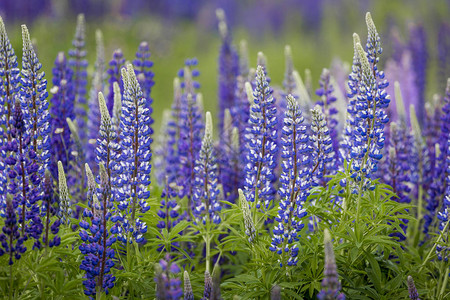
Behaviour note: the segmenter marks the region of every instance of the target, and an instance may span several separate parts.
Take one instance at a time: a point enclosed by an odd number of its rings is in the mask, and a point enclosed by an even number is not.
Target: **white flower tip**
[[[331,236],[329,230],[326,228],[324,231],[324,244],[331,243]]]
[[[230,130],[232,127],[232,118],[229,108],[225,109],[224,116],[223,129],[225,132]]]
[[[208,136],[211,138],[212,138],[213,134],[213,130],[212,117],[210,112],[208,111],[206,112],[205,127],[205,137]]]
[[[176,92],[179,88],[180,90],[180,81],[178,77],[175,77],[173,81],[173,87]]]
[[[401,91],[400,84],[397,80],[396,82],[395,80],[394,85],[395,99],[397,112],[399,116],[400,119],[404,122],[406,122],[406,111],[402,95]]]
[[[258,67],[257,70],[260,66],[262,67],[266,67],[267,61],[266,57],[263,52],[258,52],[257,55],[257,63]]]
[[[360,38],[358,34],[357,33],[353,33],[353,41],[355,48],[357,43],[361,44]]]
[[[98,95],[98,99],[101,116],[102,119],[106,119],[104,120],[106,121],[110,120],[110,117],[109,112],[107,108],[106,103],[104,96],[102,92],[99,92]]]
[[[290,45],[286,45],[284,51],[285,56],[288,57],[292,57],[292,53]]]
[[[254,102],[253,92],[251,84],[248,82],[245,83],[245,88],[247,96],[248,102],[249,100],[249,102],[251,106]]]

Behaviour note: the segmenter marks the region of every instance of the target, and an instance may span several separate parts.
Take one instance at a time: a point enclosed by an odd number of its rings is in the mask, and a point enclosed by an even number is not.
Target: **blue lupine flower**
[[[203,300],[207,300],[210,299],[211,294],[212,290],[212,279],[210,275],[209,271],[206,270],[205,273],[205,282],[203,296],[201,299]]]
[[[45,226],[43,240],[44,245],[51,247],[55,246],[59,246],[61,242],[61,238],[57,235],[59,231],[60,223],[59,217],[51,223],[51,218],[57,215],[57,208],[58,198],[54,190],[52,174],[47,170],[45,174],[44,184],[43,189],[42,207],[41,212],[45,219]],[[50,232],[54,236],[51,238]]]
[[[168,299],[179,300],[183,295],[183,291],[181,287],[181,279],[177,277],[180,272],[180,269],[176,263],[170,261],[170,256],[168,253],[163,260],[162,258],[159,263],[160,270],[155,278],[157,285],[157,293],[156,297],[161,300]]]
[[[109,69],[106,71],[109,76],[108,82],[109,84],[109,92],[107,97],[107,101],[106,101],[108,109],[110,115],[113,115],[114,101],[115,93],[114,88],[114,84],[116,81],[119,85],[121,91],[123,91],[123,82],[121,79],[121,69],[125,67],[125,58],[123,57],[123,53],[121,49],[118,49],[113,52],[113,57],[109,64]]]
[[[189,275],[187,271],[184,271],[184,300],[194,300],[194,297],[190,280]]]
[[[9,265],[13,265],[13,259],[17,260],[21,258],[21,255],[26,252],[26,248],[23,244],[25,237],[21,236],[18,225],[17,217],[16,213],[18,208],[18,203],[14,200],[9,199],[6,201],[5,218],[4,225],[0,234],[0,256],[7,254],[9,255]]]
[[[11,119],[16,95],[20,88],[19,86],[20,80],[20,71],[18,67],[17,58],[7,35],[3,20],[0,16],[0,211],[3,212],[6,204],[7,183],[8,179],[5,171],[6,167],[4,160],[6,153],[2,148],[11,138],[10,133],[11,135],[12,126],[10,120]]]
[[[88,107],[89,107],[87,128],[88,140],[86,152],[86,158],[87,162],[94,166],[94,173],[97,169],[97,164],[94,163],[96,158],[95,148],[100,128],[101,117],[98,102],[98,93],[104,91],[105,67],[105,60],[103,36],[101,30],[96,30],[96,56],[95,69],[92,84],[90,91]]]
[[[302,124],[304,120],[299,106],[296,100],[292,95],[287,95],[287,109],[285,113],[284,123],[281,142],[282,148],[282,167],[283,171],[280,177],[281,186],[279,192],[281,198],[279,205],[278,216],[274,219],[278,222],[273,230],[273,234],[270,250],[284,256],[280,261],[280,265],[286,264],[290,266],[296,265],[298,260],[297,255],[299,250],[296,244],[299,237],[299,233],[304,226],[302,219],[307,214],[303,206],[306,199],[303,195],[306,187],[308,189],[311,178],[306,170],[309,166],[310,149],[308,144],[309,138],[306,134],[306,126]],[[289,255],[288,259],[285,258],[283,252]]]
[[[170,229],[174,227],[179,221],[179,207],[176,200],[177,194],[176,190],[174,190],[168,182],[167,177],[166,179],[165,186],[161,196],[161,204],[160,209],[157,214],[161,219],[156,226],[161,229],[166,228],[170,233]]]
[[[41,71],[42,65],[39,61],[33,48],[28,30],[26,25],[22,25],[23,49],[21,87],[20,93],[23,98],[22,107],[27,130],[29,130],[33,149],[38,157],[32,159],[37,161],[39,165],[39,177],[43,178],[45,170],[47,169],[50,161],[50,134],[51,130],[50,121],[50,117],[47,99],[48,94],[46,90],[47,82],[44,77],[45,73]]]
[[[345,299],[345,294],[340,293],[341,285],[338,278],[338,274],[337,269],[332,243],[331,237],[329,232],[326,228],[324,236],[325,258],[324,273],[324,277],[322,281],[322,290],[317,294],[317,299],[322,300],[330,299],[343,300]]]
[[[411,300],[420,300],[417,290],[415,286],[413,278],[410,276],[408,276],[407,281],[409,296]]]
[[[226,109],[230,109],[235,106],[235,101],[236,77],[239,72],[239,58],[236,50],[232,44],[232,37],[226,22],[224,10],[220,9],[216,9],[216,14],[218,21],[219,32],[222,40],[222,42],[219,53],[218,73],[218,91],[219,113],[219,123],[220,133],[222,133],[224,122],[224,114]]]
[[[57,161],[61,161],[65,170],[69,171],[72,168],[70,162],[72,159],[71,151],[73,142],[70,137],[70,130],[66,120],[66,118],[72,119],[75,117],[74,110],[74,92],[72,78],[72,71],[67,65],[65,56],[63,52],[59,52],[55,61],[55,66],[53,69],[53,90],[52,105],[50,110],[52,117],[52,132],[51,147],[52,159],[50,171],[55,178],[57,175]]]
[[[111,188],[107,172],[103,164],[100,164],[100,186],[97,194],[101,197],[99,202],[96,193],[94,197],[93,210],[85,209],[83,215],[85,219],[78,224],[82,228],[79,233],[80,237],[83,242],[79,247],[80,251],[85,257],[81,263],[80,268],[86,272],[84,283],[85,288],[84,293],[92,299],[93,299],[99,288],[107,294],[114,285],[115,280],[115,276],[110,273],[114,265],[115,255],[114,249],[110,246],[117,240],[114,234],[108,230],[108,222],[111,217],[111,210],[112,206],[111,197]]]
[[[366,21],[368,26],[369,32],[368,40],[366,45],[367,54],[359,43],[355,44],[357,49],[362,72],[361,80],[358,87],[359,94],[355,106],[356,111],[355,120],[354,139],[352,143],[351,156],[353,163],[352,167],[354,171],[352,177],[358,182],[362,181],[364,189],[368,187],[365,180],[371,178],[373,174],[377,171],[377,165],[382,156],[382,151],[385,141],[384,130],[384,126],[389,120],[385,112],[391,100],[384,90],[389,83],[384,79],[384,73],[378,70],[377,65],[382,49],[380,43],[380,39],[369,13],[366,14]]]
[[[390,138],[389,155],[387,161],[387,169],[385,175],[385,182],[391,186],[394,192],[399,198],[394,199],[401,203],[410,203],[411,201],[410,195],[411,189],[408,184],[411,182],[410,176],[411,170],[409,163],[410,155],[410,151],[407,150],[407,144],[411,139],[409,135],[406,131],[406,124],[403,122],[399,124],[395,123],[391,123],[390,132]],[[400,225],[404,232],[398,232],[394,234],[401,241],[406,239],[405,235],[407,227],[405,223]],[[403,221],[407,223],[407,219]]]
[[[149,46],[147,42],[141,42],[136,53],[136,59],[132,62],[134,66],[137,79],[142,89],[144,96],[147,100],[146,104],[146,108],[150,110],[150,125],[154,124],[153,123],[153,119],[151,117],[153,111],[151,106],[153,102],[151,95],[151,91],[154,84],[154,74],[151,70],[153,63],[150,59],[151,54],[150,53]],[[153,131],[150,132],[153,134]]]
[[[312,170],[311,172],[313,177],[311,183],[312,185],[316,185],[320,184],[324,186],[326,182],[324,175],[329,174],[331,168],[332,171],[335,165],[333,161],[334,154],[329,130],[320,106],[316,105],[314,109],[311,110],[312,119],[311,128],[312,134],[310,139],[311,141],[311,146],[314,150],[312,152]]]
[[[331,141],[332,142],[333,156],[332,155],[333,163],[332,168],[328,169],[327,175],[335,174],[339,165],[339,143],[337,130],[338,124],[337,116],[338,112],[337,108],[333,104],[337,99],[334,94],[334,88],[331,82],[331,75],[329,69],[323,69],[322,73],[319,80],[320,88],[316,90],[316,95],[322,98],[316,102],[321,106],[329,132]]]
[[[26,240],[30,237],[34,238],[35,242],[33,248],[40,248],[40,238],[43,228],[39,213],[39,206],[37,202],[41,199],[41,189],[40,187],[41,179],[38,172],[39,168],[37,160],[37,155],[33,147],[30,132],[27,130],[20,102],[16,100],[11,121],[12,128],[11,133],[11,141],[7,142],[3,149],[7,154],[5,161],[6,167],[6,172],[9,178],[8,190],[8,194],[14,198],[14,205],[18,212],[18,222],[21,228],[21,237]]]
[[[361,64],[359,57],[357,48],[357,44],[361,44],[359,36],[355,33],[353,34],[354,52],[352,68],[352,71],[348,78],[348,91],[347,96],[348,100],[347,109],[346,123],[342,135],[342,140],[340,144],[340,155],[342,162],[345,158],[349,162],[351,159],[350,154],[352,146],[354,142],[354,133],[356,122],[355,124],[356,111],[357,113],[356,106],[357,98],[359,91],[359,84],[361,80],[362,73]]]
[[[70,58],[69,61],[69,65],[73,71],[73,78],[75,98],[74,101],[76,119],[79,130],[79,134],[81,142],[84,146],[87,137],[86,132],[86,106],[87,102],[86,98],[87,88],[87,71],[88,61],[84,58],[86,57],[85,42],[85,19],[83,14],[79,14],[77,18],[77,22],[75,34],[72,44],[74,48],[68,52]]]
[[[245,186],[245,192],[247,201],[254,202],[257,208],[263,207],[267,209],[270,203],[274,198],[275,190],[273,183],[275,180],[274,170],[276,166],[275,158],[278,150],[276,142],[277,138],[276,123],[277,125],[275,101],[272,95],[272,90],[269,85],[265,75],[264,66],[258,65],[256,73],[256,88],[253,94],[253,99],[250,111],[249,126],[246,133],[247,147],[247,164],[245,168],[246,173]]]
[[[428,59],[427,40],[425,28],[421,25],[414,25],[410,27],[410,33],[409,50],[411,51],[413,64],[412,65],[415,75],[415,85],[418,91],[418,99],[419,101],[417,109],[418,109],[418,119],[420,124],[424,123],[424,108],[426,100],[425,93],[427,70]]]
[[[9,139],[9,132],[11,129],[10,124],[10,120],[12,113],[15,100],[14,97],[20,88],[20,72],[18,65],[17,58],[9,40],[4,23],[2,18],[0,16],[0,142],[0,146],[4,145],[5,139]],[[8,132],[4,132],[4,125],[7,131]],[[0,195],[2,194],[0,189]]]
[[[169,124],[173,122],[171,116],[171,110],[165,109],[162,115],[162,119],[160,129],[158,135],[156,139],[156,144],[153,151],[154,155],[154,165],[155,175],[158,185],[161,186],[165,184],[165,180],[169,177],[167,173],[167,169],[171,170],[168,164],[168,157],[173,156],[175,151],[174,146],[175,142],[172,138],[172,134],[169,133]],[[168,141],[172,140],[173,143]]]
[[[191,202],[194,192],[194,167],[200,151],[204,125],[201,110],[199,103],[199,97],[195,92],[197,84],[193,78],[194,70],[191,72],[189,66],[193,64],[188,60],[188,64],[183,71],[184,82],[181,83],[183,90],[181,97],[179,121],[180,127],[178,143],[178,151],[180,166],[177,177],[177,184],[182,187],[179,194],[179,198],[186,196],[189,202],[188,207],[190,212],[192,204]]]
[[[119,218],[123,231],[118,235],[118,239],[126,243],[128,234],[131,233],[135,241],[139,243],[144,241],[143,235],[147,230],[147,225],[139,219],[139,211],[143,213],[147,212],[150,208],[147,204],[147,200],[150,196],[149,190],[151,166],[150,161],[152,155],[150,149],[150,123],[149,111],[146,104],[147,100],[143,97],[143,93],[137,79],[132,65],[129,64],[126,70],[122,68],[122,79],[124,83],[124,94],[122,106],[121,129],[121,134],[120,138],[121,146],[121,154],[120,169],[123,171],[117,175],[116,184],[118,189],[114,199],[117,199],[117,207],[125,214]],[[132,243],[132,238],[127,240]]]
[[[221,205],[217,197],[219,193],[218,185],[217,166],[216,159],[213,147],[213,131],[211,114],[207,111],[206,116],[205,135],[203,139],[201,149],[195,164],[194,173],[193,213],[197,220],[206,223],[206,221],[219,224],[221,220],[219,214],[221,210]]]

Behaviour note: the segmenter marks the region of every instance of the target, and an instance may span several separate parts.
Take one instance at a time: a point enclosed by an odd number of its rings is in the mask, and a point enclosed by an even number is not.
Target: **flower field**
[[[324,45],[310,32],[322,32],[327,40],[337,39],[323,18],[329,1],[281,1],[279,5],[234,2],[207,4],[194,1],[190,4],[137,1],[107,9],[103,1],[83,1],[85,13],[78,14],[75,22],[65,20],[62,40],[73,40],[50,59],[49,45],[62,43],[44,31],[45,18],[56,18],[63,7],[45,0],[40,8],[32,0],[22,12],[8,0],[0,9],[0,296],[5,299],[364,299],[450,299],[450,24],[431,11],[450,7],[441,1],[424,12],[433,23],[427,27],[418,21],[407,24],[408,38],[393,26],[389,30],[374,21],[385,17],[354,9],[359,25],[345,24],[345,60],[335,56],[330,65],[322,60],[320,47],[305,43],[305,50],[273,42],[270,47],[278,51],[273,63],[256,41],[267,39],[266,25],[278,36],[288,26],[291,7],[303,12],[301,37]],[[117,26],[102,20],[115,16],[120,24],[129,24],[141,9],[155,9],[161,18],[146,29]],[[217,40],[212,57],[208,49],[196,56],[187,42],[191,31],[198,41]],[[128,52],[134,29],[151,38],[133,44],[134,54]],[[247,28],[249,41],[234,39],[233,29]],[[245,25],[247,10],[254,10],[254,25]],[[83,9],[74,1],[60,1],[76,11]],[[190,22],[163,20],[187,15]],[[297,69],[295,62],[300,60],[311,67]],[[30,21],[30,25],[13,25],[23,19]],[[197,18],[197,27],[192,27],[191,15]],[[208,31],[208,22],[214,22],[212,34]]]

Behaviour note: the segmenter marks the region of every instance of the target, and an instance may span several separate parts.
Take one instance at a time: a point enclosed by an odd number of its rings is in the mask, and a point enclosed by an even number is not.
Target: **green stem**
[[[422,218],[423,202],[423,187],[421,183],[419,186],[418,197],[418,201],[417,218],[415,223],[414,236],[414,246],[417,246],[419,240],[420,234],[420,222]]]
[[[12,293],[14,289],[13,288],[13,272],[12,263],[10,266],[10,282],[9,297],[10,300],[13,299],[12,294]]]
[[[439,299],[444,299],[443,296],[448,282],[449,274],[448,264],[443,262],[444,269],[441,273],[440,271],[440,275],[444,277],[443,280],[443,282],[440,291],[439,295]]]
[[[437,245],[440,241],[441,240],[444,233],[445,232],[446,232],[449,226],[450,222],[448,220],[444,228],[441,232],[438,238],[431,249],[430,250],[427,255],[425,259],[422,263],[418,271],[418,273],[421,273],[422,270],[425,265],[431,257],[432,254],[435,250]]]
[[[205,240],[206,246],[206,271],[210,272],[210,241],[211,243],[209,232],[209,226],[207,226],[207,231]]]

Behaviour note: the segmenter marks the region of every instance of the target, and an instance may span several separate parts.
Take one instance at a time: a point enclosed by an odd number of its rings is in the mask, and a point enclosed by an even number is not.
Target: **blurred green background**
[[[246,12],[240,11],[239,18],[234,15],[240,7],[228,11],[228,17],[235,19],[230,26],[233,33],[234,44],[238,46],[240,40],[245,39],[248,43],[251,68],[256,66],[256,52],[261,51],[268,57],[268,71],[274,85],[281,85],[284,71],[284,45],[291,44],[295,68],[303,75],[306,68],[310,69],[313,77],[314,88],[318,87],[318,80],[322,69],[330,66],[332,59],[338,57],[344,61],[351,62],[353,55],[352,33],[357,32],[364,41],[367,35],[364,16],[366,11],[370,11],[380,34],[385,52],[381,60],[382,66],[391,53],[389,38],[390,31],[396,28],[404,39],[408,39],[408,25],[413,22],[423,24],[427,32],[429,59],[429,65],[427,75],[427,95],[442,91],[437,90],[436,60],[437,29],[442,21],[449,18],[450,1],[443,0],[419,1],[382,0],[378,1],[351,1],[347,0],[335,1],[320,1],[321,15],[315,19],[308,18],[308,5],[305,11],[290,8],[290,4],[282,1],[244,1]],[[91,75],[95,58],[95,29],[101,29],[104,35],[107,62],[111,59],[114,49],[121,48],[127,60],[132,61],[140,41],[149,41],[154,63],[155,85],[153,90],[155,127],[157,132],[160,122],[160,117],[164,108],[169,108],[172,100],[172,82],[178,71],[183,65],[186,58],[196,57],[199,61],[201,91],[204,96],[205,109],[215,112],[217,103],[217,67],[218,51],[221,43],[215,20],[215,10],[221,2],[195,2],[199,11],[192,17],[171,18],[170,23],[164,14],[152,12],[150,0],[145,7],[150,7],[149,12],[140,12],[132,14],[124,14],[119,11],[112,9],[97,16],[91,11],[86,14],[87,28],[88,71]],[[0,12],[6,24],[9,37],[20,60],[22,47],[21,42],[20,24],[27,23],[33,40],[37,48],[38,56],[46,71],[50,89],[52,85],[50,75],[56,55],[60,51],[66,52],[70,49],[75,30],[76,14],[83,11],[83,7],[72,10],[70,5],[58,3],[52,14],[42,14],[35,17],[31,11],[25,18],[8,13],[6,5],[0,3]],[[283,21],[281,26],[271,26],[271,6],[275,9],[278,18]],[[252,4],[255,8],[261,5],[268,6],[268,15],[258,15],[258,11],[253,13]],[[117,5],[117,1],[111,1],[111,6]],[[255,21],[254,27],[247,26]],[[178,5],[181,1],[172,1]],[[283,4],[282,10],[277,8]],[[312,22],[315,26],[307,26]]]

